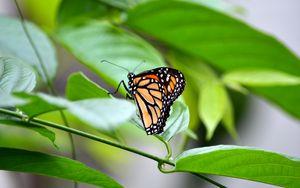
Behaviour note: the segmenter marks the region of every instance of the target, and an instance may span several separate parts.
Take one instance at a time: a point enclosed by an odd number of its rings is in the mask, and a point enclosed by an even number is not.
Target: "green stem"
[[[75,160],[77,159],[76,153],[76,150],[74,140],[72,134],[68,133],[69,138],[71,146],[72,159],[76,159]],[[59,110],[61,116],[65,126],[70,127],[66,117],[63,111],[61,110]],[[75,188],[78,186],[76,184]]]
[[[168,153],[166,157],[167,160],[170,160],[172,156],[172,149],[168,141],[166,141],[160,136],[156,136],[156,138],[157,138],[162,142],[163,142],[167,150],[167,154]]]
[[[211,183],[215,185],[220,188],[228,188],[226,186],[222,185],[217,182],[213,181],[213,180],[202,175],[197,173],[191,173],[194,175]]]
[[[85,132],[58,124],[40,119],[38,118],[33,118],[28,122],[34,125],[42,125],[50,127],[68,132],[74,134],[87,138],[106,144],[125,150],[145,157],[151,159],[152,159],[158,162],[158,167],[162,173],[172,173],[177,171],[171,170],[165,170],[163,167],[164,163],[169,165],[174,166],[176,165],[172,162],[170,160],[172,153],[171,148],[168,142],[167,142],[160,137],[156,137],[159,139],[164,143],[167,148],[168,153],[167,158],[168,159],[163,159],[155,156],[133,148],[108,140],[99,137]],[[0,108],[0,113],[1,113],[15,117],[19,119],[24,120],[28,119],[26,115],[12,111],[6,109]],[[224,186],[202,175],[196,173],[192,173],[192,174],[213,184],[221,188],[226,188],[226,186]]]
[[[164,163],[168,164],[172,166],[176,165],[172,162],[168,160],[164,159],[158,157],[130,147],[108,140],[99,137],[85,132],[58,124],[40,119],[38,118],[32,118],[29,123],[36,125],[43,125],[49,127],[50,127],[68,132],[74,134],[87,138],[106,144],[125,150],[154,160],[158,162],[159,163]],[[0,108],[0,112],[20,119],[22,120],[27,118],[23,115],[19,113],[4,109]]]

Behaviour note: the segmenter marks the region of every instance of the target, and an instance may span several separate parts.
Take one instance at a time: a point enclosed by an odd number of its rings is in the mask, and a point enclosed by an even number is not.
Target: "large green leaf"
[[[121,188],[122,186],[114,180],[106,175],[79,162],[63,157],[45,154],[43,153],[23,150],[19,149],[5,148],[0,148],[0,169],[3,170],[22,172],[31,173],[46,176],[80,182],[105,188]]]
[[[55,142],[55,133],[46,128],[41,126],[35,125],[32,124],[27,122],[14,119],[4,119],[0,118],[0,125],[14,126],[23,128],[31,130],[36,132],[40,134],[40,135],[45,137],[49,139],[55,147],[57,147],[54,142]]]
[[[233,177],[250,180],[286,187],[300,187],[300,158],[289,157],[282,154],[247,147],[233,146],[220,146],[217,146],[198,148],[186,151],[176,158],[176,166],[174,171],[179,171],[210,174]]]
[[[55,77],[57,64],[56,55],[54,48],[48,38],[38,27],[33,24],[29,22],[25,22],[25,25],[31,37],[33,42],[36,47],[41,58],[42,62],[39,61],[22,27],[21,23],[18,19],[6,17],[0,17],[0,56],[5,56],[16,57],[35,68],[39,74],[46,82],[46,75],[44,74],[44,70],[45,70],[50,79],[52,79]]]
[[[270,36],[257,31],[246,24],[240,21],[221,13],[197,4],[179,1],[150,1],[150,2],[142,4],[129,11],[128,18],[126,24],[131,28],[156,38],[170,47],[178,49],[185,53],[205,61],[212,64],[223,71],[228,71],[243,68],[261,68],[279,70],[294,75],[300,76],[300,66],[299,59],[283,45],[277,40]],[[300,86],[290,86],[284,87],[285,97],[281,97],[282,87],[266,88],[261,88],[253,90],[258,94],[263,96],[276,103],[290,113],[300,118],[300,105],[295,105],[300,99]],[[192,71],[193,66],[189,67]]]
[[[60,24],[64,24],[70,22],[80,22],[86,20],[90,18],[98,18],[103,16],[108,13],[108,8],[105,6],[99,3],[99,1],[95,0],[84,0],[86,1],[78,0],[63,0],[60,4],[60,5],[57,16],[57,20]]]
[[[66,95],[69,100],[80,100],[90,98],[105,98],[109,97],[109,96],[108,92],[86,77],[83,73],[79,72],[78,73],[74,73],[69,76],[67,85],[66,90]]]
[[[13,92],[18,92],[25,91],[29,92],[33,90],[36,84],[36,76],[34,71],[32,68],[16,58],[6,57],[0,57],[0,96],[7,95]]]
[[[93,71],[104,78],[107,81],[115,86],[122,80],[126,79],[128,73],[127,71],[115,66],[101,61],[102,60],[106,60],[126,68],[130,71],[132,71],[144,60],[146,60],[144,64],[138,67],[137,72],[147,69],[154,68],[158,66],[164,65],[163,61],[159,53],[154,48],[138,37],[117,28],[106,22],[94,21],[87,22],[89,23],[78,25],[68,25],[60,28],[56,35],[56,39],[63,45],[77,58],[85,65],[89,67]]]
[[[136,7],[129,13],[127,24],[136,29],[150,34],[169,44],[196,56],[197,57],[203,58],[216,65],[224,70],[230,70],[234,68],[239,68],[244,66],[251,67],[265,67],[269,68],[271,65],[279,69],[299,75],[300,64],[298,59],[285,47],[273,38],[257,31],[242,22],[232,18],[226,15],[212,10],[198,4],[179,1],[152,1]]]
[[[111,132],[118,126],[122,123],[128,121],[135,112],[135,108],[133,104],[125,100],[108,98],[94,99],[89,99],[77,101],[69,101],[65,99],[59,97],[55,97],[41,93],[35,94],[23,94],[25,93],[17,95],[27,100],[31,100],[33,102],[18,107],[24,112],[31,117],[44,113],[55,110],[61,109],[65,109],[82,121],[100,130],[107,132]]]

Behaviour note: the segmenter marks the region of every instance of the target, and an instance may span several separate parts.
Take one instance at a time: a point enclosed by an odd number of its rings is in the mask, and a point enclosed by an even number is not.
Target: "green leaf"
[[[285,155],[253,148],[236,146],[220,146],[217,146],[198,148],[186,151],[176,158],[176,166],[174,171],[187,172],[211,174],[232,177],[266,183],[284,187],[300,187],[300,159],[293,157],[289,157]]]
[[[1,98],[0,103],[0,107],[11,107],[19,105],[24,105],[29,102],[30,101],[28,101],[24,99],[22,99],[12,95],[2,95],[0,96]]]
[[[249,91],[244,87],[237,83],[231,82],[230,83],[228,82],[223,83],[226,84],[227,87],[240,93],[245,95],[249,94]]]
[[[40,64],[34,51],[23,29],[20,21],[14,18],[5,17],[1,16],[0,19],[0,56],[6,56],[15,57],[30,65],[37,70],[38,74],[46,81],[46,76],[43,71],[43,66],[45,67],[45,70],[50,79],[54,79],[56,72],[57,62],[56,57],[56,53],[52,44],[46,35],[38,27],[33,24],[29,22],[25,22],[25,25],[41,57],[43,65]]]
[[[36,84],[36,77],[35,73],[32,68],[27,65],[18,59],[9,57],[0,57],[0,96],[7,95],[13,92],[18,92],[25,91],[29,92],[33,90]]]
[[[209,82],[205,84],[201,87],[200,93],[199,106],[199,115],[205,126],[207,130],[206,139],[210,140],[219,122],[220,122],[224,115],[226,107],[226,91],[224,87],[220,82],[214,81],[213,82]]]
[[[98,1],[114,7],[121,9],[127,9],[129,7],[129,3],[135,3],[136,1],[120,0],[98,0]],[[137,0],[139,1],[141,0]]]
[[[46,128],[42,126],[34,125],[30,123],[23,121],[11,119],[1,119],[0,117],[0,125],[16,126],[19,127],[31,130],[36,132],[40,134],[40,135],[45,137],[49,139],[56,148],[58,146],[55,143],[55,133]]]
[[[192,3],[174,0],[171,4],[169,1],[151,1],[135,7],[129,11],[128,18],[126,24],[132,29],[144,34],[154,37],[164,43],[169,47],[175,49],[212,64],[217,68],[225,72],[237,69],[245,68],[274,69],[291,74],[291,75],[300,76],[300,64],[299,60],[296,56],[277,40],[270,36],[257,31],[246,24],[238,20],[221,13],[200,5]],[[289,87],[259,88],[251,88],[255,93],[264,97],[278,104],[285,110],[296,117],[300,118],[300,106],[296,105],[300,100],[300,86],[287,86]],[[282,88],[285,92],[285,97],[282,97]],[[191,65],[190,70],[195,68]]]
[[[105,6],[99,3],[99,1],[95,0],[84,0],[86,1],[78,0],[63,0],[60,4],[59,11],[58,9],[57,19],[60,24],[64,24],[69,22],[79,22],[90,19],[91,18],[99,18],[107,14],[109,9]]]
[[[105,188],[121,188],[122,186],[114,180],[106,175],[87,166],[82,163],[63,157],[45,154],[43,153],[23,150],[19,149],[5,148],[0,148],[0,169],[3,170],[22,172],[30,173],[57,178],[80,182]]]
[[[19,99],[24,100],[27,102],[16,106],[22,111],[25,112],[28,117],[31,118],[35,117],[48,112],[61,110],[65,108],[63,107],[62,107],[42,99],[42,98],[32,93],[15,93],[14,96],[15,96]]]
[[[68,25],[60,28],[56,35],[56,39],[63,45],[77,58],[85,65],[97,74],[101,76],[112,85],[117,86],[120,81],[126,79],[128,72],[116,66],[103,62],[102,64],[100,60],[106,60],[118,65],[126,68],[130,71],[133,71],[144,59],[146,63],[138,67],[137,72],[148,69],[155,68],[164,65],[163,61],[159,53],[151,46],[140,38],[117,28],[106,22],[92,21],[82,25]]]
[[[199,140],[198,136],[195,132],[188,128],[185,132],[186,135],[190,138],[195,140]]]
[[[194,124],[188,127],[195,131],[198,126],[197,122],[193,116],[197,115],[197,120],[202,117],[203,112],[205,119],[204,125],[206,126],[207,130],[212,130],[207,132],[207,134],[214,134],[213,133],[215,129],[218,124],[211,123],[209,119],[212,118],[219,122],[221,116],[224,126],[232,137],[237,140],[238,136],[234,126],[234,114],[232,105],[229,97],[224,87],[222,86],[220,81],[216,73],[210,67],[205,64],[194,59],[188,58],[183,55],[180,56],[173,53],[170,57],[170,61],[184,73],[188,85],[187,85],[183,94],[186,95],[186,101],[190,109],[195,109],[190,111],[196,112],[198,111],[200,113],[192,113],[195,114],[190,116],[194,118]],[[218,104],[217,99],[214,99],[215,102],[209,101],[210,99],[204,99],[201,103],[205,102],[202,111],[200,101],[204,91],[204,95],[208,95],[208,97],[213,97],[217,95],[222,95],[221,100],[224,100],[224,105],[222,102]],[[214,91],[207,90],[207,84],[209,87],[212,82],[212,86],[215,84],[220,84],[221,87],[223,87],[222,92]],[[217,109],[212,109],[211,103],[217,105],[222,109],[218,113]],[[215,93],[210,96],[209,92]],[[206,108],[210,109],[207,113]],[[224,107],[224,113],[222,116],[222,113]],[[193,67],[193,69],[189,70],[190,67]],[[199,93],[195,91],[199,89]],[[198,94],[200,97],[198,102]],[[209,135],[206,136],[210,137]]]
[[[78,73],[74,73],[69,76],[67,85],[66,90],[66,95],[69,100],[79,100],[91,98],[108,98],[109,96],[108,92],[86,77],[83,73],[79,72]]]
[[[236,83],[247,86],[282,86],[295,85],[299,85],[300,83],[300,77],[295,76],[288,74],[287,73],[274,70],[266,69],[239,69],[241,70],[237,70],[231,71],[223,75],[223,81],[226,83]]]
[[[300,66],[299,61],[288,49],[272,37],[257,31],[244,23],[238,20],[198,4],[174,0],[170,5],[170,1],[151,1],[136,7],[129,12],[127,23],[130,27],[156,37],[171,46],[186,52],[209,62],[224,70],[231,70],[235,68],[248,67],[261,67],[270,68],[275,66],[280,70],[292,73],[299,75],[299,71]]]
[[[190,79],[185,74],[186,82],[188,83],[185,87],[183,94],[184,99],[185,103],[188,107],[190,112],[194,112],[190,114],[189,128],[194,131],[197,129],[200,123],[200,120],[197,112],[198,110],[198,92],[195,91],[196,88],[192,87],[198,84],[194,81],[196,80]],[[184,72],[183,73],[184,75]]]
[[[82,121],[100,130],[107,132],[112,132],[118,126],[122,123],[128,121],[135,112],[135,108],[133,104],[125,100],[108,98],[96,99],[89,99],[77,101],[72,102],[65,99],[59,97],[55,97],[41,93],[35,95],[31,94],[22,94],[17,96],[27,99],[32,100],[33,102],[23,106],[19,106],[19,108],[31,117],[47,112],[60,109],[65,109]]]
[[[276,104],[276,106],[279,106],[284,110],[294,116],[300,119],[300,105],[294,105],[299,103],[300,99],[300,87],[298,86],[278,86],[274,87],[270,87],[266,88],[258,87],[251,87],[251,90],[258,94],[260,96],[267,97],[268,99]]]
[[[136,109],[132,103],[125,100],[117,99],[90,99],[88,100],[84,100],[75,102],[75,108],[69,109],[69,111],[83,121],[87,123],[96,128],[103,130],[111,131],[113,130],[123,123],[129,120],[135,113]]]
[[[172,106],[172,110],[164,128],[164,132],[159,135],[162,136],[164,140],[168,141],[174,136],[179,133],[184,131],[187,130],[189,123],[189,110],[187,106],[183,103],[179,101],[175,101]]]
[[[235,128],[235,124],[234,111],[232,103],[230,97],[229,97],[227,92],[226,91],[225,103],[225,107],[224,114],[222,120],[222,122],[224,126],[233,139],[238,140],[238,134]]]
[[[189,108],[191,112],[195,112],[190,114],[190,123],[189,128],[193,130],[197,130],[198,126],[200,125],[199,120],[199,116],[197,112],[199,108],[199,100],[198,102],[199,96],[199,92],[197,91],[201,90],[203,85],[209,82],[215,81],[219,79],[212,69],[205,64],[196,60],[192,58],[187,57],[179,53],[178,54],[172,53],[173,54],[169,55],[168,59],[172,64],[174,66],[180,70],[183,73],[187,83],[188,83],[185,88],[183,94],[185,101]],[[193,69],[190,68],[193,67]]]

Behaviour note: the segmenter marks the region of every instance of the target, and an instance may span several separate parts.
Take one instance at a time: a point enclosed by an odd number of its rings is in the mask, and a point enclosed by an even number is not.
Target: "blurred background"
[[[168,187],[177,188],[188,187],[192,188],[201,187],[215,187],[189,175],[179,174],[163,174],[158,170],[155,162],[126,152],[81,138],[75,137],[75,141],[79,160],[95,168],[107,173],[119,182],[126,187],[133,188],[143,187],[144,188],[159,188]],[[246,100],[245,108],[241,114],[238,123],[237,128],[240,138],[239,143],[234,142],[224,130],[219,130],[212,141],[207,144],[236,144],[246,146],[251,146],[283,153],[288,155],[300,157],[300,122],[292,118],[271,104],[256,96],[250,95]],[[299,57],[300,55],[300,24],[298,19],[300,16],[300,1],[296,0],[288,0],[284,1],[278,0],[208,0],[205,2],[225,10],[231,14],[245,21],[251,25],[276,37],[292,50]],[[47,142],[41,145],[41,138],[32,133],[17,129],[6,129],[6,134],[1,134],[2,127],[0,127],[0,146],[10,146],[40,149],[67,156],[69,155],[69,141],[64,133],[59,132],[57,136],[57,143],[61,148],[57,151]],[[37,188],[72,187],[72,183],[60,180],[56,180],[49,178],[27,174],[0,171],[0,188]],[[54,14],[59,0],[24,0],[20,2],[22,6],[22,11],[26,14],[26,18],[42,26],[46,31],[53,26],[54,20]],[[103,86],[103,84],[99,78],[79,64],[63,50],[58,48],[59,70],[56,82],[56,87],[62,95],[63,94],[67,76],[72,72],[80,70],[89,75],[89,77]],[[164,147],[160,143],[149,137],[144,137],[142,132],[138,131],[129,133],[135,135],[130,139],[126,140],[128,144],[157,155],[164,156]],[[231,188],[246,187],[268,188],[274,186],[243,180],[213,176],[212,178]],[[14,16],[18,16],[14,3],[10,0],[0,0],[0,15]],[[197,147],[198,143],[194,141],[189,147]],[[55,114],[47,114],[48,118],[55,117]],[[87,188],[93,186],[80,185],[80,188]],[[75,124],[80,124],[75,120],[69,120]],[[127,129],[125,125],[124,130],[127,138]],[[11,132],[11,137],[8,137],[7,131]],[[26,133],[26,137],[22,136]]]

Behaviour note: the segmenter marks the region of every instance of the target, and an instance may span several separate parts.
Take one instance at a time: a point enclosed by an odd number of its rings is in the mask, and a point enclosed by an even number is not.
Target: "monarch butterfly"
[[[138,108],[140,117],[143,123],[144,128],[147,134],[149,135],[162,133],[166,124],[166,121],[169,116],[170,110],[173,103],[182,93],[184,89],[186,82],[183,74],[179,71],[175,69],[167,67],[161,67],[146,71],[145,71],[136,75],[132,72],[128,71],[128,89],[123,79],[119,84],[115,93],[117,92],[122,83],[128,93],[127,97],[134,100]]]

